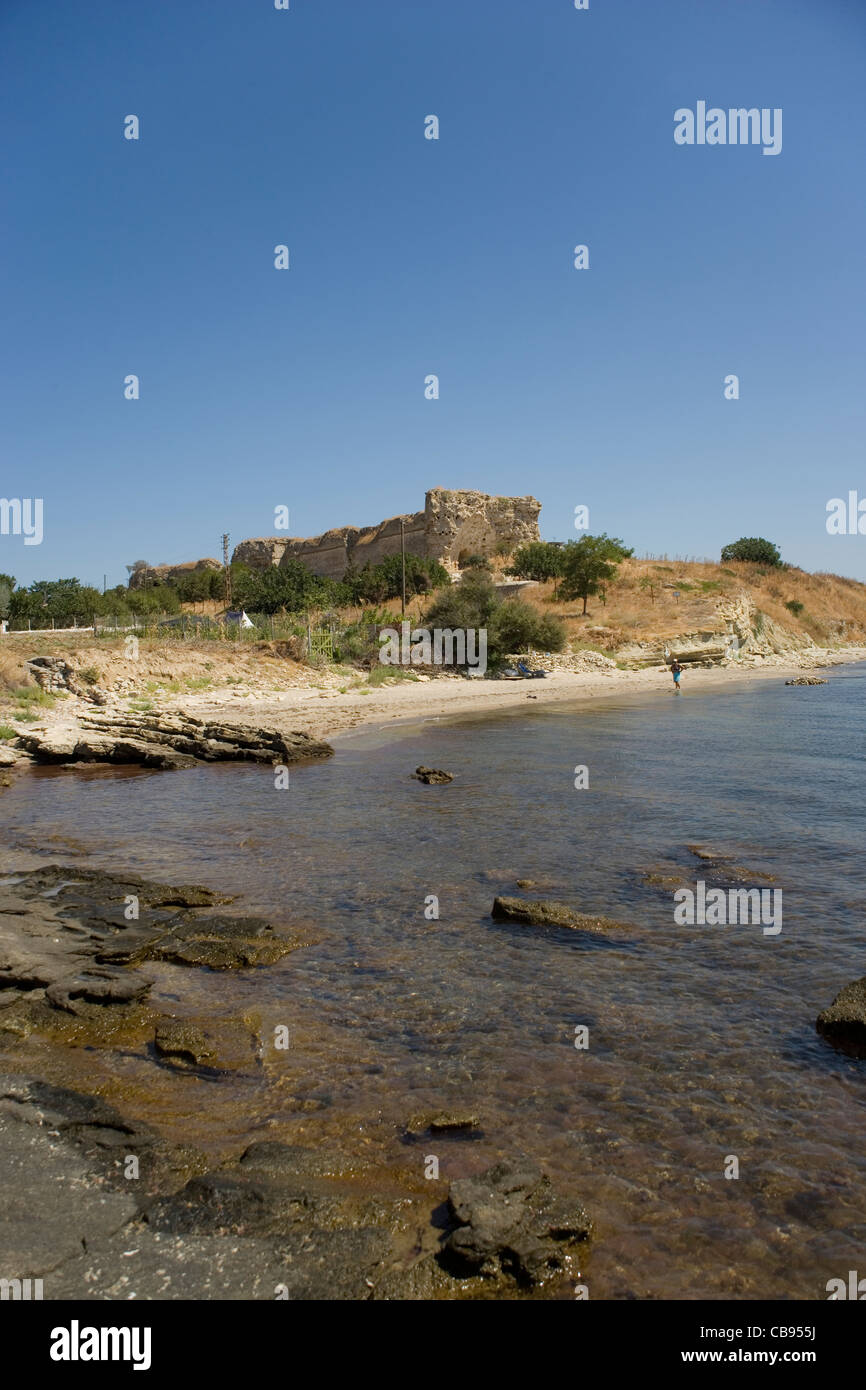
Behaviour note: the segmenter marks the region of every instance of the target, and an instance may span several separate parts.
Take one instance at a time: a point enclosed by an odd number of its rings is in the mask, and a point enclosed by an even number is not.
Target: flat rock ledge
[[[819,1015],[816,1021],[817,1031],[841,1051],[858,1058],[866,1059],[866,976],[847,984],[835,998],[830,1006]]]
[[[163,769],[179,769],[217,761],[248,761],[275,765],[322,759],[333,755],[332,745],[299,731],[284,733],[271,728],[211,722],[180,713],[161,715],[126,715],[119,718],[85,714],[78,725],[40,726],[21,734],[18,742],[36,761],[47,763],[107,762]]]
[[[0,880],[0,1030],[24,1031],[47,1021],[52,1014],[74,1015],[83,1024],[105,1024],[144,1002],[152,981],[135,967],[151,960],[221,971],[270,965],[309,941],[293,930],[277,928],[263,918],[212,914],[201,915],[199,909],[228,901],[205,889],[192,886],[170,887],[82,868],[52,865]],[[138,915],[131,920],[125,915],[133,909]]]
[[[501,896],[494,900],[491,916],[496,921],[532,926],[560,928],[600,933],[626,928],[629,924],[600,916],[583,914],[565,904],[549,900],[527,900],[515,897]]]

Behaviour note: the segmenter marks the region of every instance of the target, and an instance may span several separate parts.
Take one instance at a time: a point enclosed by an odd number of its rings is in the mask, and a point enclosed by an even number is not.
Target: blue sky
[[[270,0],[78,0],[71,5],[4,0],[0,8],[0,115],[4,136],[2,496],[44,498],[44,543],[0,535],[0,567],[25,582],[58,575],[118,584],[132,561],[171,562],[217,554],[223,530],[237,540],[274,533],[273,508],[286,504],[296,536],[418,509],[432,485],[538,496],[544,537],[571,538],[575,505],[589,505],[591,529],[620,535],[637,550],[712,557],[739,535],[767,535],[791,562],[866,579],[866,536],[828,536],[825,502],[866,486],[863,363],[866,128],[866,6],[859,0],[592,0],[584,13],[569,0],[299,0],[280,13]],[[783,150],[774,158],[751,146],[676,146],[674,111],[708,105],[783,108]],[[274,270],[274,245],[290,246],[291,270]],[[141,400],[123,399],[127,373],[141,377]],[[141,118],[140,141],[122,138],[127,114]],[[575,244],[590,246],[590,269],[573,269]],[[726,374],[740,376],[740,400],[724,400]],[[424,140],[426,115],[440,117],[440,140]],[[440,400],[424,399],[427,374],[440,376]]]

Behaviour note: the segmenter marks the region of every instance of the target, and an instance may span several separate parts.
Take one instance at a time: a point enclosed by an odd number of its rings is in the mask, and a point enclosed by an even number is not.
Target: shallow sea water
[[[333,760],[292,770],[288,791],[276,790],[270,768],[221,766],[174,773],[43,770],[16,781],[0,800],[4,869],[33,865],[38,858],[138,872],[157,881],[198,882],[239,895],[235,907],[306,925],[317,941],[271,968],[234,977],[159,966],[154,996],[188,1013],[258,1017],[265,1038],[278,1022],[289,1026],[292,1047],[215,1084],[189,1077],[168,1086],[151,1059],[131,1054],[109,1068],[93,1051],[82,1057],[82,1082],[155,1123],[168,1135],[232,1154],[263,1133],[338,1150],[415,1175],[432,1152],[448,1178],[479,1170],[498,1155],[529,1154],[586,1203],[598,1230],[586,1272],[592,1298],[826,1298],[826,1280],[863,1267],[866,1232],[865,1064],[837,1054],[815,1034],[814,1018],[847,982],[866,973],[864,819],[866,671],[833,669],[826,687],[793,689],[772,681],[674,698],[632,697],[545,708],[543,699],[507,716],[395,727],[339,739]],[[783,890],[782,934],[764,937],[759,926],[678,926],[670,886],[645,882],[644,872],[710,879],[687,845],[698,843],[730,856],[745,878],[730,883]],[[554,898],[633,925],[612,939],[493,923],[493,896],[515,893],[518,877],[536,881],[524,895]],[[481,1136],[405,1142],[404,1123],[419,1110],[469,1108],[481,1118]],[[423,786],[408,775],[421,762],[456,773],[450,786]],[[574,1048],[577,1025],[589,1026],[589,1050]],[[574,787],[575,766],[588,766],[589,789]],[[423,915],[429,894],[439,898],[439,921]],[[739,1179],[724,1178],[728,1155],[739,1159]]]

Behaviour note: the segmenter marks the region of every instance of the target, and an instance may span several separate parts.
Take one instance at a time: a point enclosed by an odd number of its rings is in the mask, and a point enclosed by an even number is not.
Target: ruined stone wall
[[[148,588],[160,583],[173,583],[195,571],[204,570],[222,570],[222,563],[215,558],[209,557],[192,562],[187,562],[175,565],[159,565],[135,570],[130,575],[127,586],[131,589]]]
[[[449,560],[459,564],[461,559],[473,554],[491,557],[499,545],[514,549],[523,544],[539,540],[538,518],[542,505],[533,497],[500,497],[467,490],[453,491],[437,488],[426,493],[425,524],[427,555],[443,562]]]
[[[400,521],[404,523],[406,553],[436,560],[452,568],[470,553],[491,556],[500,544],[512,549],[539,538],[538,523],[540,504],[532,497],[496,497],[473,491],[435,488],[427,492],[423,512],[394,517],[373,526],[360,528],[352,526],[339,527],[313,538],[261,538],[244,541],[237,546],[232,559],[257,569],[280,564],[289,556],[301,560],[317,575],[340,579],[351,562],[358,569],[379,563],[386,557],[400,552]]]

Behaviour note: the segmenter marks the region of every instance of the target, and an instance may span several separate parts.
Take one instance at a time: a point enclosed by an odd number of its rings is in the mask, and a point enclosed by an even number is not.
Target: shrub
[[[552,615],[543,615],[524,601],[516,598],[503,601],[488,575],[479,570],[467,571],[461,583],[438,595],[424,616],[426,626],[448,629],[485,629],[487,633],[487,665],[494,669],[503,662],[506,655],[532,647],[543,650],[558,651],[565,645],[566,631],[563,622]]]
[[[13,699],[24,709],[28,709],[35,705],[51,707],[55,704],[55,695],[39,686],[21,687],[13,692]]]
[[[367,678],[368,686],[378,686],[389,681],[400,680],[418,681],[417,673],[409,669],[391,664],[380,663],[373,666]]]
[[[775,567],[781,565],[781,556],[777,547],[771,542],[763,538],[754,538],[742,538],[724,547],[721,553],[721,560],[723,564],[731,561],[750,562]]]
[[[566,642],[566,628],[561,620],[550,614],[540,614],[530,605],[519,599],[506,600],[496,611],[488,622],[488,660],[534,648],[549,651],[561,651]]]

